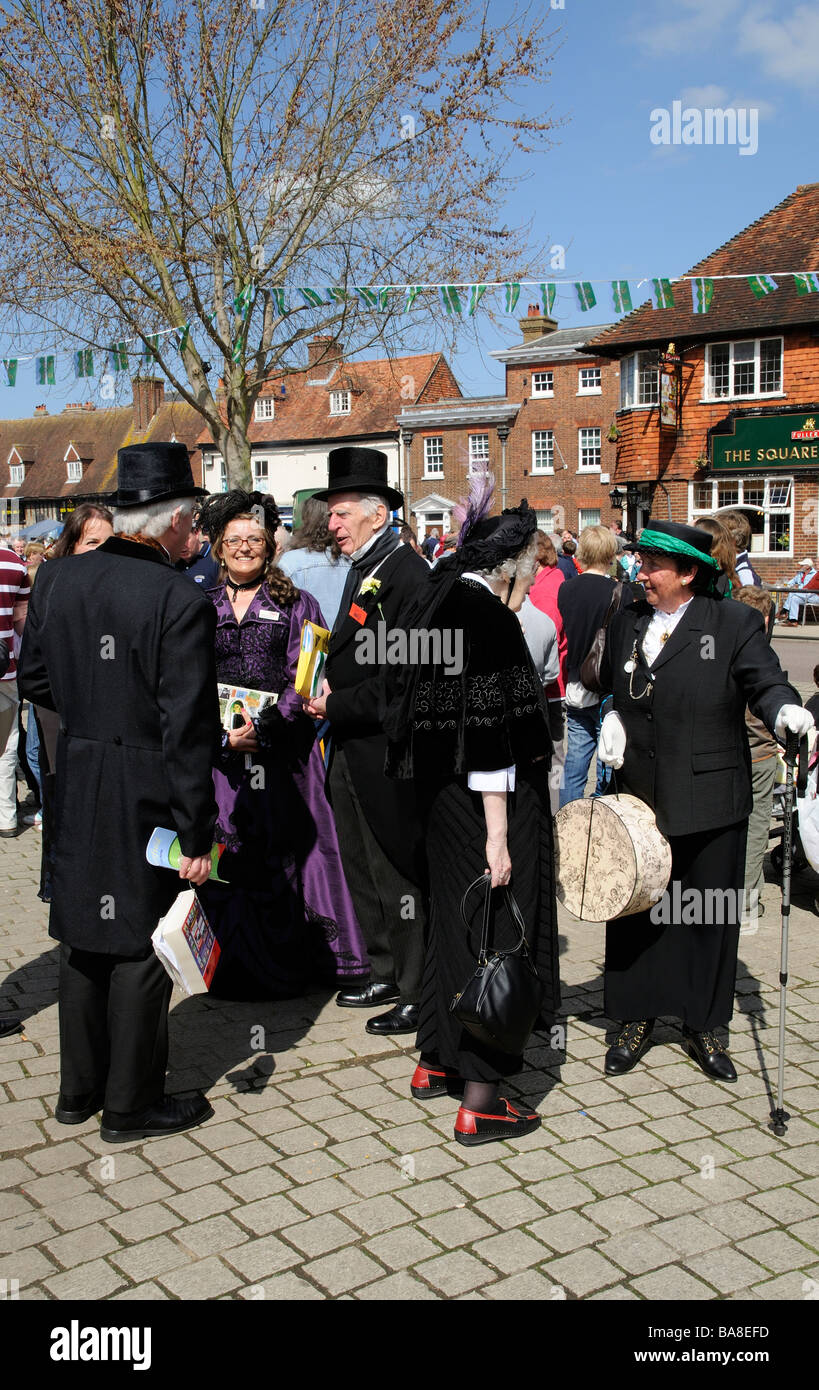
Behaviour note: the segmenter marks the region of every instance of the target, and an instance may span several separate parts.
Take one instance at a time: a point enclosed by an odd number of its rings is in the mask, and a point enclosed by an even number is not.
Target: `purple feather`
[[[494,475],[488,471],[472,474],[469,481],[469,495],[458,503],[453,510],[453,516],[459,528],[458,550],[464,545],[473,527],[487,516],[492,507],[495,483]]]

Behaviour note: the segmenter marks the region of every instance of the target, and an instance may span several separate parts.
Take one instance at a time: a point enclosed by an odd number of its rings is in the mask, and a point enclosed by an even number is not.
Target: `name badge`
[[[353,618],[359,625],[363,625],[366,621],[368,616],[367,611],[362,608],[357,604],[353,604],[349,611],[349,616]]]
[[[259,610],[258,615],[260,619],[271,621],[278,621],[280,617],[279,612],[270,610]]]

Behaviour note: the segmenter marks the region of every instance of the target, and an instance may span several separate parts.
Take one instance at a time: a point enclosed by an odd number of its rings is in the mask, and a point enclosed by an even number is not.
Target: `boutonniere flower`
[[[381,586],[381,582],[378,578],[371,577],[364,580],[359,591],[359,596],[370,594],[377,594]]]

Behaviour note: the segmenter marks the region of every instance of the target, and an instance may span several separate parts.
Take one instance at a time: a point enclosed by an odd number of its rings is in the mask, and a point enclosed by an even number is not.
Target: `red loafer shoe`
[[[454,1134],[459,1143],[469,1146],[490,1142],[518,1138],[532,1132],[540,1126],[542,1117],[519,1102],[513,1103],[501,1096],[498,1103],[506,1107],[506,1115],[485,1114],[461,1107],[456,1118]]]
[[[454,1071],[443,1069],[430,1069],[419,1064],[416,1068],[410,1087],[412,1095],[417,1099],[423,1100],[458,1093],[463,1091],[463,1082]]]

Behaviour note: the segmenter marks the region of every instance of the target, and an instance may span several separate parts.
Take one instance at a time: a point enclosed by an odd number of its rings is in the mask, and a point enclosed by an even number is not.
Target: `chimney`
[[[40,404],[35,407],[34,412],[35,415],[47,415],[48,413],[47,406],[44,404]]]
[[[88,411],[95,411],[96,407],[95,403],[91,401],[87,401],[83,403],[83,410]]]
[[[558,326],[557,321],[543,314],[539,305],[535,304],[529,304],[526,318],[519,320],[520,327],[522,332],[524,344],[528,344],[538,338],[556,330]]]
[[[81,403],[69,403],[64,406],[64,413],[73,412],[77,412],[81,411],[83,407]]]
[[[330,335],[317,335],[308,341],[308,370],[320,367],[328,374],[332,365],[336,362],[342,360],[343,355],[342,350],[336,339]]]
[[[164,382],[162,378],[136,376],[133,381],[134,428],[136,432],[141,432],[147,429],[164,400]]]

